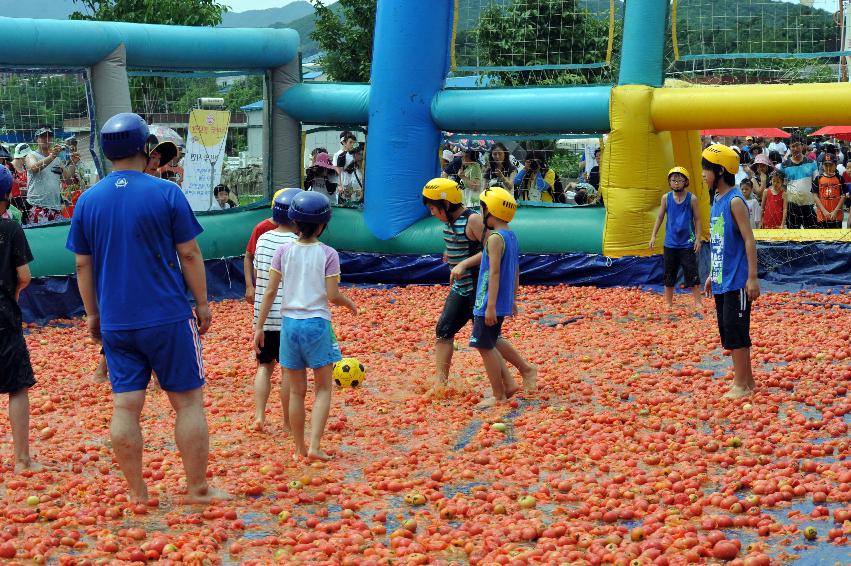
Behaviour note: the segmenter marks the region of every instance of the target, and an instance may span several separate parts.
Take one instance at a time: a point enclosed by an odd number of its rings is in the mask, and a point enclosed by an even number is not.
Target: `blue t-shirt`
[[[515,281],[517,272],[519,268],[519,250],[518,241],[515,233],[509,230],[498,230],[490,233],[488,237],[501,237],[504,243],[504,250],[500,262],[500,277],[496,308],[496,316],[511,316],[513,312],[513,307],[515,295]],[[474,309],[474,315],[484,317],[488,300],[489,272],[490,259],[487,250],[487,240],[483,247],[482,259],[480,267],[476,299]]]
[[[94,279],[103,330],[130,330],[168,324],[191,318],[192,311],[175,245],[193,240],[202,230],[181,190],[176,184],[137,171],[118,171],[110,174],[80,196],[74,212],[66,247],[76,254],[92,256]]]
[[[666,210],[666,233],[664,246],[670,248],[685,249],[693,247],[695,241],[693,212],[691,204],[692,193],[685,191],[685,200],[681,203],[677,203],[675,199],[673,191],[669,191],[667,195]]]
[[[713,294],[720,294],[744,288],[748,277],[748,262],[743,238],[732,214],[731,207],[732,201],[736,198],[740,198],[747,207],[744,197],[737,186],[722,197],[716,196],[711,208],[710,226],[711,265],[710,276]]]

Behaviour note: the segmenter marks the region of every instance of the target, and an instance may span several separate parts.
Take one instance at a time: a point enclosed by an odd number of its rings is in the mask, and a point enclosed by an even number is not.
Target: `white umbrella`
[[[153,125],[149,126],[149,133],[157,137],[159,142],[170,141],[174,143],[179,147],[184,145],[184,139],[174,130],[166,126],[153,124]]]

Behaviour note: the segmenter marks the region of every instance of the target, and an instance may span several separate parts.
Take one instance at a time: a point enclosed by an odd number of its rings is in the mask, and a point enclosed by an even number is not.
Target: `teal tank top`
[[[444,224],[443,235],[447,257],[447,263],[452,267],[481,251],[481,243],[468,237],[466,231],[469,218],[475,212],[467,208],[458,218],[451,222]],[[476,269],[466,271],[464,276],[454,281],[452,285],[451,290],[460,295],[467,296],[473,291],[477,275]]]

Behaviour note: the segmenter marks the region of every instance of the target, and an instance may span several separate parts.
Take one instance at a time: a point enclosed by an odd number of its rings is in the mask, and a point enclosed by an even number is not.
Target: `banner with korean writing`
[[[182,187],[194,211],[208,211],[215,202],[212,189],[220,183],[225,154],[225,147],[230,120],[230,112],[197,109],[190,111],[186,152],[183,164],[185,177]]]

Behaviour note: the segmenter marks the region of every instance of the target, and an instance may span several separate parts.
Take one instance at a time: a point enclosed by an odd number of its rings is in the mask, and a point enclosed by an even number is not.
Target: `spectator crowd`
[[[803,136],[794,135],[786,141],[780,137],[769,140],[748,136],[743,139],[735,138],[730,146],[740,157],[740,167],[735,179],[746,199],[751,215],[751,223],[753,228],[813,228],[834,229],[843,227],[844,209],[851,201],[851,171],[847,170],[848,149],[842,141],[807,141]],[[718,142],[711,136],[705,145]]]

